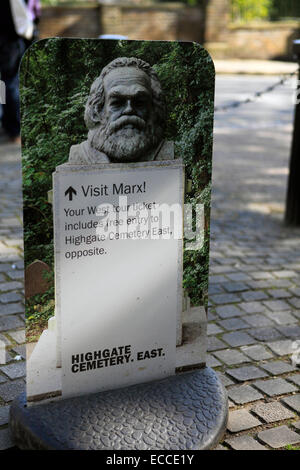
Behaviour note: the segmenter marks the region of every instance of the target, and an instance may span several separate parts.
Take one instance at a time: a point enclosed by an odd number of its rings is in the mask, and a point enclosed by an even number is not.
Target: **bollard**
[[[298,98],[296,102],[293,137],[290,161],[290,168],[286,203],[285,222],[288,225],[300,226],[300,187],[299,183],[300,175],[300,100]],[[300,66],[300,39],[294,41],[293,50],[294,53]],[[300,67],[299,68],[299,75],[297,93],[297,97],[300,96]]]

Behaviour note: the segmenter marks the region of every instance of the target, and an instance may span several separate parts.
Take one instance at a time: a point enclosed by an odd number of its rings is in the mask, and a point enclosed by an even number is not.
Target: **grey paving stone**
[[[214,275],[209,277],[209,283],[213,284],[215,283],[219,284],[217,283],[226,283],[228,281],[224,276],[220,275]]]
[[[234,267],[230,265],[228,266],[223,266],[215,265],[210,267],[210,273],[215,274],[226,273],[230,273],[235,271],[235,269]],[[213,258],[213,251],[211,249],[210,255],[212,261]]]
[[[11,343],[7,337],[2,334],[0,334],[1,347],[3,344],[3,343],[7,346],[9,347],[11,344]]]
[[[210,300],[214,303],[218,305],[224,304],[228,304],[241,301],[240,300],[240,296],[239,298],[236,294],[223,293],[225,294],[218,294],[210,296]]]
[[[19,293],[15,292],[9,292],[0,295],[0,301],[1,303],[18,302],[22,300],[23,299],[23,295]]]
[[[274,375],[278,375],[293,371],[294,367],[286,362],[282,361],[271,361],[273,362],[264,363],[260,364],[260,366],[271,374]]]
[[[270,296],[276,299],[278,299],[287,298],[292,296],[292,294],[286,290],[280,289],[271,289],[267,291]]]
[[[264,271],[256,271],[251,273],[252,278],[256,280],[271,279],[273,279],[273,275],[268,272]]]
[[[219,263],[223,265],[228,265],[232,264],[233,265],[237,263],[237,259],[235,258],[219,257],[221,258],[215,258],[215,260]]]
[[[298,310],[293,310],[293,315],[297,318],[298,318],[299,321],[300,319],[300,309]]]
[[[291,340],[280,340],[282,341],[267,342],[267,346],[274,352],[279,356],[283,356],[288,355],[293,353],[293,341]]]
[[[241,302],[243,303],[239,303],[239,307],[240,307],[246,312],[250,314],[255,313],[262,313],[266,311],[266,307],[260,302]]]
[[[238,317],[233,317],[235,318],[225,319],[227,320],[218,321],[218,325],[219,325],[227,330],[238,330],[243,329],[248,327],[248,324],[242,319]]]
[[[212,336],[210,336],[209,338],[208,336],[207,343],[208,341],[207,350],[208,352],[213,351],[220,349],[224,349],[226,348],[226,344],[217,338]]]
[[[23,287],[23,283],[15,281],[11,281],[13,282],[0,283],[0,291],[4,292],[13,290],[22,289]]]
[[[282,448],[288,445],[300,443],[300,435],[291,430],[287,426],[283,426],[275,427],[275,428],[262,431],[258,433],[258,438],[263,442],[271,447],[275,449]]]
[[[10,267],[13,265],[6,263],[1,263],[0,261],[0,272],[4,272],[5,273],[13,268]]]
[[[248,281],[247,284],[251,289],[263,289],[271,287],[273,283],[273,281],[267,280],[261,280],[259,281]]]
[[[14,379],[24,377],[26,374],[26,365],[25,361],[21,361],[21,362],[14,363],[4,366],[0,367],[0,370],[5,374],[11,379]]]
[[[209,354],[207,354],[206,359],[206,365],[209,367],[217,367],[221,365],[221,362],[219,361],[213,356]]]
[[[274,271],[273,273],[276,277],[281,278],[289,278],[296,277],[299,275],[296,272],[292,271],[284,270],[280,270],[282,271]]]
[[[257,400],[263,399],[263,395],[260,393],[255,389],[249,385],[242,385],[240,386],[235,386],[231,387],[228,391],[228,395],[236,404],[241,405],[247,403],[253,402]]]
[[[300,298],[294,297],[289,299],[288,298],[289,303],[294,307],[298,309],[300,309]]]
[[[265,347],[261,345],[255,345],[251,346],[244,346],[240,349],[252,359],[256,361],[258,361],[272,358],[274,356],[268,351],[267,351]]]
[[[228,425],[227,427],[230,432],[239,432],[241,431],[250,429],[261,425],[261,422],[256,418],[250,414],[247,410],[242,409],[240,410],[229,411]]]
[[[253,337],[259,341],[263,342],[274,341],[284,338],[283,334],[282,334],[274,328],[266,327],[264,328],[251,329],[251,334]]]
[[[239,450],[237,451],[246,450],[266,450],[266,447],[265,447],[256,441],[253,437],[246,435],[241,435],[243,436],[238,436],[231,439],[226,439],[226,443],[234,450]]]
[[[282,300],[271,300],[269,301],[263,301],[263,304],[268,307],[271,311],[277,311],[290,310],[290,306],[289,305],[286,301]]]
[[[240,309],[233,305],[225,305],[227,306],[217,307],[216,310],[217,314],[222,318],[229,318],[244,315],[244,311],[243,313]]]
[[[7,424],[8,424],[9,420],[9,412],[10,406],[0,406],[0,426]]]
[[[300,394],[296,394],[282,399],[283,402],[298,413],[300,413]],[[299,390],[298,388],[297,391]]]
[[[237,368],[228,369],[227,368],[226,373],[234,378],[240,382],[261,378],[268,377],[267,373],[261,369],[255,366],[251,365],[252,366],[245,366]]]
[[[25,330],[18,330],[16,331],[12,331],[8,332],[9,336],[13,338],[13,340],[20,344],[25,343]]]
[[[208,296],[215,294],[224,293],[224,291],[222,287],[220,285],[216,284],[210,284],[208,290]]]
[[[0,450],[5,450],[14,447],[13,441],[12,441],[9,429],[7,428],[3,429],[0,429]]]
[[[243,300],[247,302],[258,301],[263,300],[269,298],[269,297],[265,292],[261,291],[257,291],[253,290],[255,291],[250,291],[242,292],[241,295]]]
[[[25,384],[23,380],[19,379],[18,380],[7,382],[3,384],[0,385],[0,396],[4,401],[8,402],[13,400],[21,393],[25,390]]]
[[[293,288],[293,287],[288,290],[295,296],[300,297],[300,288],[296,287],[297,288]]]
[[[222,285],[226,291],[233,293],[236,292],[240,292],[245,291],[248,289],[247,285],[243,283],[231,282],[225,282],[227,283],[223,283]]]
[[[0,384],[3,383],[5,383],[7,381],[7,377],[1,374],[0,375]]]
[[[254,382],[253,385],[261,391],[271,397],[285,394],[290,393],[297,391],[296,387],[285,380],[281,378],[272,378],[274,379],[264,380],[266,381],[261,380]]]
[[[251,409],[256,415],[267,423],[271,423],[288,419],[295,418],[295,414],[278,402],[272,402],[270,403],[261,403],[254,405]]]
[[[296,325],[291,325],[287,326],[277,326],[277,330],[281,332],[282,334],[288,338],[299,339],[300,339],[300,326]]]
[[[0,316],[3,316],[13,314],[19,314],[19,313],[23,314],[24,312],[24,306],[20,303],[10,303],[8,304],[0,304]]]
[[[225,331],[216,324],[214,323],[208,323],[207,328],[207,335],[215,335],[219,333],[223,333]]]
[[[218,373],[218,374],[220,378],[221,381],[225,387],[227,387],[235,383],[233,380],[232,380],[227,376],[223,373],[219,372]]]
[[[11,351],[13,358],[17,355],[21,356],[24,359],[26,359],[26,346],[25,344],[20,346],[13,346]]]
[[[18,280],[23,281],[24,279],[24,272],[17,270],[13,270],[15,271],[10,271],[6,273],[9,278],[13,280]]]
[[[14,328],[18,328],[23,326],[24,324],[23,322],[18,316],[14,315],[9,315],[11,316],[6,316],[0,317],[0,331],[5,331],[10,330]]]
[[[296,429],[300,430],[300,419],[299,421],[292,423],[292,426]]]
[[[281,312],[265,312],[265,315],[277,325],[281,325],[294,324],[298,322],[297,318],[294,317],[290,311],[285,311]]]
[[[249,362],[249,358],[240,352],[233,349],[225,349],[227,350],[222,350],[214,352],[214,356],[215,356],[227,365],[232,365],[239,364],[247,362]]]
[[[287,379],[300,387],[300,373],[296,373],[298,374],[294,374],[287,377],[285,378]]]
[[[230,346],[235,347],[251,344],[255,343],[256,341],[250,336],[247,333],[238,331],[236,332],[229,333],[222,335],[222,339],[227,342]]]
[[[238,273],[233,273],[227,274],[227,277],[233,281],[237,281],[238,282],[243,281],[247,281],[251,279],[251,277],[245,273],[237,272]]]
[[[245,321],[250,325],[254,327],[261,327],[270,326],[274,325],[273,321],[269,318],[262,314],[251,314],[253,315],[248,315],[245,317]]]

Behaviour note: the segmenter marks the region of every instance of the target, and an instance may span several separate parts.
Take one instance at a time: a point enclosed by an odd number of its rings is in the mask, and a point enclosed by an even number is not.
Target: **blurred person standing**
[[[1,80],[4,82],[6,90],[6,102],[2,107],[2,127],[12,142],[20,143],[20,110],[19,93],[18,72],[19,64],[26,47],[25,40],[29,41],[32,40],[34,32],[34,23],[32,14],[24,0],[0,0],[0,68]]]

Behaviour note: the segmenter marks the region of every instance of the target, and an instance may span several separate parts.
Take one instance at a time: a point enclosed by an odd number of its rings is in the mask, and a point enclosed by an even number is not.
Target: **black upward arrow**
[[[75,196],[77,193],[75,189],[71,186],[65,191],[65,196],[69,195],[67,196],[69,196],[69,201],[72,201],[73,197],[73,193]]]

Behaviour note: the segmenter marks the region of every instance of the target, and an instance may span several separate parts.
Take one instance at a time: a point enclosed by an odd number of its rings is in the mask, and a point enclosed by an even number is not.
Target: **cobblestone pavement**
[[[300,369],[293,364],[291,359],[300,338],[300,229],[284,228],[283,221],[292,127],[292,89],[290,83],[257,102],[226,113],[216,113],[213,173],[212,226],[209,299],[210,303],[208,328],[209,340],[208,364],[220,372],[228,391],[230,412],[227,432],[223,442],[218,446],[219,450],[277,449],[289,446],[300,449]],[[217,80],[217,104],[222,104],[238,99],[242,99],[274,82],[274,78],[222,77]]]
[[[219,371],[228,391],[230,408],[228,430],[218,450],[274,449],[300,446],[300,371],[291,361],[296,343],[300,338],[300,229],[285,228],[282,224],[292,124],[291,86],[287,85],[258,103],[247,105],[231,112],[216,114],[212,211],[212,230],[209,297],[210,304],[208,330],[209,339],[208,364]],[[22,252],[20,163],[18,147],[0,143],[0,340],[6,344],[6,365],[0,365],[0,450],[13,446],[7,429],[9,404],[25,387],[23,299],[22,284],[23,277]],[[252,92],[274,82],[274,78],[222,77],[217,80],[217,104],[223,104],[233,99],[243,98]]]

